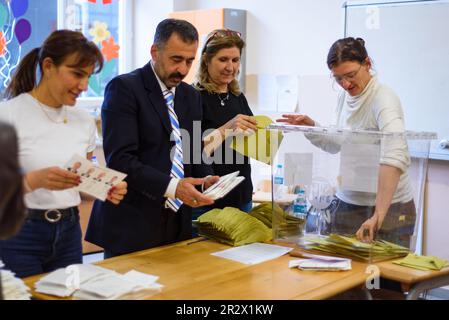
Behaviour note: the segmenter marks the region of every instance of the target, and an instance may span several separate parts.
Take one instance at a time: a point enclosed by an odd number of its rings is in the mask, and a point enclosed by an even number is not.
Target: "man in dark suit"
[[[194,164],[193,159],[202,154],[201,136],[201,132],[194,131],[194,121],[201,121],[201,102],[199,93],[189,85],[181,81],[189,71],[196,54],[198,45],[198,33],[194,26],[186,21],[173,19],[165,19],[157,26],[154,42],[151,48],[152,59],[147,65],[128,74],[118,76],[108,83],[102,108],[103,146],[108,167],[127,173],[128,193],[123,201],[117,206],[98,201],[94,205],[86,235],[86,240],[105,248],[105,258],[167,244],[191,238],[191,207],[197,207],[214,203],[211,199],[199,192],[196,187],[202,184],[205,189],[217,181],[218,177],[207,177],[212,171],[210,167],[202,163]],[[182,134],[182,139],[176,139],[179,130]]]

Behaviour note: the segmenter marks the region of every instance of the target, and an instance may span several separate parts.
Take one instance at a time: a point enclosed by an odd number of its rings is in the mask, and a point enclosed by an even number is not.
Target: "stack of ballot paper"
[[[65,268],[61,268],[54,271],[43,277],[37,282],[35,284],[35,288],[37,292],[63,297],[69,297],[82,285],[91,280],[114,272],[114,271],[88,264],[76,264]]]
[[[220,180],[203,192],[203,194],[209,197],[214,200],[220,199],[230,192],[233,189],[246,178],[242,176],[238,176],[239,170],[221,177],[220,176]]]
[[[195,221],[192,222],[198,229],[199,234],[207,238],[223,243],[234,246],[238,246],[258,242],[263,242],[271,240],[272,236],[272,231],[263,223],[257,219],[243,212],[236,208],[226,207],[223,209],[214,209],[207,212],[202,215]]]
[[[353,237],[349,237],[333,234],[326,236],[308,236],[304,237],[304,244],[301,245],[303,249],[324,252],[341,256],[353,258],[355,260],[366,262],[374,262],[396,258],[405,256],[409,253],[409,249],[383,240],[378,240],[371,243],[362,242]]]
[[[1,284],[3,296],[4,300],[30,300],[31,296],[29,289],[24,283],[21,279],[15,277],[14,273],[8,270],[0,270],[1,278],[2,283]],[[4,266],[0,260],[0,269]]]
[[[392,262],[396,264],[407,267],[425,271],[433,270],[434,271],[438,271],[445,267],[449,267],[449,262],[443,259],[433,256],[420,256],[413,254],[409,254],[404,258],[400,260]]]
[[[157,283],[158,277],[132,270],[125,274],[112,273],[99,278],[93,279],[80,286],[80,290],[74,293],[74,299],[85,300],[105,300],[144,299],[160,292],[163,286]]]
[[[290,268],[296,267],[302,270],[328,271],[343,271],[352,269],[351,263],[351,259],[328,256],[315,255],[304,253],[303,256],[310,259],[301,259],[293,260],[288,263]]]
[[[72,295],[76,299],[90,300],[107,299],[138,299],[148,297],[161,291],[162,286],[157,283],[158,277],[142,273],[132,270],[123,275],[101,267],[90,265],[76,264],[68,267],[59,269],[52,272],[39,280],[35,285],[36,291],[42,293],[63,297],[68,297]]]

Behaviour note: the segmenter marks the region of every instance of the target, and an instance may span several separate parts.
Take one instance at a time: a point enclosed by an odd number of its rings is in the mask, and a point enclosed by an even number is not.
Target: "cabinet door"
[[[198,50],[195,61],[193,63],[189,73],[184,80],[185,82],[190,84],[194,82],[196,73],[199,67],[199,63],[201,54],[201,51],[207,36],[210,32],[216,29],[224,28],[224,9],[211,9],[209,10],[200,10],[190,11],[174,12],[170,14],[170,18],[181,19],[185,20],[193,24],[197,28],[199,35],[199,43]]]

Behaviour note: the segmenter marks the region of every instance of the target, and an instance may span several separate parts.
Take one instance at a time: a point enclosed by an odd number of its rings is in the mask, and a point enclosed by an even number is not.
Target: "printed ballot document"
[[[223,197],[227,194],[246,178],[242,176],[238,176],[239,171],[235,171],[235,172],[222,176],[216,183],[203,192],[203,194],[209,196],[211,199],[215,200],[219,199]]]
[[[115,185],[122,181],[126,176],[126,174],[104,167],[95,165],[90,161],[75,153],[63,168],[77,174],[81,177],[81,184],[74,189],[92,196],[105,202],[109,190]]]

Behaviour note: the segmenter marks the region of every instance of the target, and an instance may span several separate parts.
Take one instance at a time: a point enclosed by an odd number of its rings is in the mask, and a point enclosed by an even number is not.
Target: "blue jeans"
[[[213,209],[214,208],[209,206],[205,206],[203,207],[193,208],[192,211],[192,220],[197,220],[199,216]],[[252,201],[249,201],[248,203],[241,205],[238,209],[244,212],[248,213],[252,209],[253,205]],[[192,237],[196,237],[198,236],[198,232],[197,228],[193,225],[192,232]]]
[[[5,265],[5,269],[10,270],[18,276],[22,278],[37,274],[48,272],[73,264],[82,263],[82,257],[81,230],[78,214],[72,214],[71,216],[56,223],[50,223],[44,220],[27,219],[18,234],[8,240],[0,241],[0,256]]]

